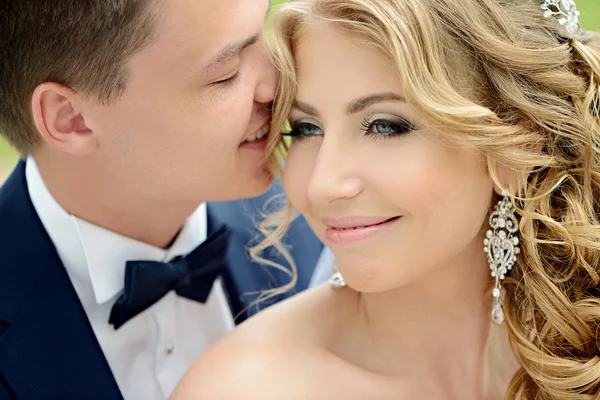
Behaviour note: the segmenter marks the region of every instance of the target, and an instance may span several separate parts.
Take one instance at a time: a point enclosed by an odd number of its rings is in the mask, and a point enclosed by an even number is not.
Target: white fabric
[[[207,238],[207,217],[206,204],[202,204],[187,221],[171,248],[164,250],[119,235],[70,215],[56,202],[47,188],[32,157],[28,157],[26,168],[26,177],[31,200],[45,228],[53,242],[72,282],[123,395],[126,400],[164,400],[168,397],[184,373],[191,365],[208,347],[235,327],[221,281],[216,282],[207,301],[203,304],[183,298],[171,292],[147,310],[126,323],[117,331],[108,322],[112,306],[122,292],[125,264],[129,260],[167,261],[177,256],[187,254]]]
[[[332,274],[334,257],[332,252],[328,247],[324,247],[318,260],[314,271],[309,284],[309,288],[315,287],[320,285],[328,281]]]

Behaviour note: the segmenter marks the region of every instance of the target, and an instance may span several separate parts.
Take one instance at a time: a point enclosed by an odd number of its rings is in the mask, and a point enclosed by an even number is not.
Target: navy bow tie
[[[109,321],[117,330],[128,321],[158,301],[172,289],[179,295],[202,303],[206,302],[214,282],[226,264],[226,253],[230,232],[226,227],[222,227],[198,247],[185,257],[177,257],[169,262],[139,261],[130,261],[126,263],[124,292],[113,306]]]

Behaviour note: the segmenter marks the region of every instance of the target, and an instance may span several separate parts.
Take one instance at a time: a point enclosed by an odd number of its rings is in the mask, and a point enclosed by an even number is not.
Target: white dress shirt
[[[126,260],[168,261],[176,256],[188,254],[207,238],[207,217],[206,204],[202,204],[187,221],[170,249],[163,250],[114,233],[68,214],[55,200],[44,183],[33,158],[29,156],[26,167],[26,178],[31,200],[45,228],[53,242],[72,282],[119,387],[126,400],[163,400],[167,398],[185,372],[208,347],[235,327],[221,281],[217,280],[206,303],[202,304],[179,296],[172,291],[144,312],[138,315],[116,331],[108,322],[111,308],[122,292],[124,285],[124,273]]]
[[[318,260],[314,270],[309,284],[309,288],[315,287],[320,285],[328,281],[331,276],[333,272],[333,268],[334,258],[333,254],[328,247],[324,247]]]

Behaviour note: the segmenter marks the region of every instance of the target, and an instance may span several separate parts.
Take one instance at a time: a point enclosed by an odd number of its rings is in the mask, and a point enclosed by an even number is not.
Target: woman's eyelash
[[[320,136],[319,134],[307,135],[302,132],[302,130],[307,128],[315,130],[321,130],[317,126],[310,123],[302,122],[298,123],[292,124],[290,128],[280,133],[283,136],[287,136],[292,138],[295,140],[301,140],[313,137]]]
[[[409,122],[400,118],[374,118],[368,119],[361,121],[362,130],[365,137],[375,140],[382,139],[386,139],[401,136],[409,133],[417,129]],[[324,134],[323,130],[314,124],[307,122],[299,122],[291,124],[291,128],[281,133],[284,136],[288,136],[298,140],[305,140],[310,138],[322,136]]]
[[[403,135],[411,132],[417,129],[411,123],[403,119],[392,119],[378,118],[373,120],[368,118],[363,120],[361,124],[363,132],[366,136],[370,136],[376,139],[383,139]]]

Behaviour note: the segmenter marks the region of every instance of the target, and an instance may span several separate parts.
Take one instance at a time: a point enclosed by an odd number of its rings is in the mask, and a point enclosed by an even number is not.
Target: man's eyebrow
[[[207,73],[220,65],[224,63],[243,50],[259,41],[260,37],[258,34],[256,34],[242,41],[228,44],[223,48],[215,55],[210,59],[202,69],[202,73]]]

